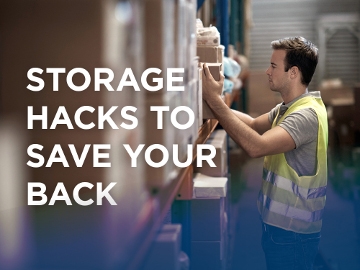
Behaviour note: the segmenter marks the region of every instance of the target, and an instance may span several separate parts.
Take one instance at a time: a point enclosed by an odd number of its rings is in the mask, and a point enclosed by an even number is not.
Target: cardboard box
[[[229,241],[229,236],[227,230],[227,221],[224,222],[224,229],[221,234],[221,239],[218,241],[191,241],[191,251],[192,259],[191,261],[192,269],[200,270],[205,269],[226,269],[228,266],[226,260],[228,256],[227,256]],[[223,219],[226,220],[226,218]]]
[[[210,71],[215,80],[219,81],[220,79],[220,75],[222,64],[223,63],[206,63],[209,68]],[[202,103],[203,111],[203,119],[214,119],[215,117],[213,113],[207,103],[203,100],[203,105]],[[220,93],[217,94],[221,95],[223,90],[222,89]],[[204,76],[204,75],[202,72],[202,76]],[[201,79],[204,80],[204,77]],[[202,87],[204,87],[203,85]]]
[[[193,61],[196,56],[196,20],[197,2],[193,0],[187,0],[186,3],[186,22],[185,20],[186,38],[187,49],[186,56],[186,62],[185,73],[186,83],[192,80],[192,73],[191,68],[192,70]]]
[[[198,136],[198,132],[200,124],[200,120],[202,124],[202,119],[201,117],[201,121],[199,117],[200,113],[198,103],[199,105],[199,99],[198,101],[199,96],[198,91],[199,93],[198,85],[196,80],[194,80],[189,83],[189,89],[191,93],[191,103],[189,104],[189,108],[193,111],[195,118],[195,120],[190,130],[189,131],[188,140],[189,138],[189,143],[193,144],[195,143]]]
[[[175,235],[177,240],[176,243],[178,245],[176,248],[178,251],[179,254],[181,250],[181,246],[182,242],[181,243],[182,237],[182,228],[181,224],[164,224],[161,228],[161,233],[164,234],[171,234]]]
[[[342,81],[339,79],[328,79],[330,80],[325,80],[321,82],[320,86],[318,87],[318,91],[320,91],[322,99],[325,105],[330,105],[332,99],[341,99],[345,98],[346,99],[353,98],[354,95],[352,87],[343,85]]]
[[[201,62],[212,63],[219,63],[219,46],[211,46],[207,47],[203,46],[198,46],[197,49],[197,56],[199,57],[199,61]]]
[[[209,69],[211,74],[216,81],[219,81],[220,80],[220,76],[222,63],[206,63],[206,65],[207,65]]]
[[[144,44],[145,60],[145,69],[150,68],[158,68],[163,72],[159,75],[155,74],[150,74],[147,79],[148,84],[155,87],[156,83],[152,82],[154,78],[162,78],[164,83],[164,89],[154,92],[146,91],[146,98],[162,95],[166,93],[166,87],[167,83],[166,72],[166,68],[173,68],[175,64],[175,56],[174,21],[174,10],[175,6],[173,1],[165,0],[144,0],[144,30],[145,36],[143,40]]]
[[[146,176],[144,179],[146,183],[146,186],[150,193],[155,193],[164,186],[166,185],[176,176],[179,169],[173,164],[173,145],[181,141],[181,131],[174,127],[171,121],[171,112],[178,106],[179,98],[178,93],[174,92],[170,94],[172,95],[162,96],[158,99],[154,98],[150,98],[146,100],[145,110],[147,113],[144,119],[138,119],[145,124],[145,142],[146,148],[152,145],[159,144],[165,147],[169,154],[169,158],[165,165],[159,168],[155,168],[145,163],[145,172]],[[169,111],[163,112],[162,127],[161,129],[157,127],[158,121],[158,115],[156,111],[150,111],[150,106],[169,106]],[[150,157],[153,162],[158,163],[163,159],[163,153],[159,150],[154,150]]]
[[[124,94],[117,92],[111,93],[102,86],[100,91],[94,91],[94,68],[104,67],[113,69],[115,75],[112,85],[115,90],[126,66],[136,71],[139,58],[143,62],[143,54],[136,42],[130,49],[126,44],[133,40],[138,41],[138,36],[143,34],[140,28],[136,31],[128,31],[142,24],[142,15],[132,18],[131,23],[120,23],[115,16],[115,1],[90,0],[86,8],[82,1],[58,0],[49,2],[41,2],[29,11],[29,7],[25,5],[20,5],[16,2],[5,5],[1,15],[4,25],[8,25],[1,34],[4,39],[2,43],[2,81],[1,106],[3,113],[19,113],[26,118],[26,106],[30,104],[38,107],[46,105],[51,109],[61,105],[66,106],[70,116],[78,107],[86,105],[96,106],[116,97],[118,106],[133,105],[141,94],[132,90]],[[52,91],[53,76],[44,72],[47,67],[64,67],[67,73],[74,68],[80,67],[86,69],[90,74],[92,81],[88,88],[81,92],[75,92],[67,86],[65,74],[59,74],[59,91]],[[38,93],[27,90],[26,86],[30,83],[26,75],[28,70],[33,67],[41,67],[44,71],[41,76],[45,83],[44,89]],[[74,75],[74,81],[75,85],[81,85],[83,81],[83,75]],[[133,5],[134,13],[139,5]],[[21,93],[21,98],[17,95],[13,93]],[[12,28],[17,24],[16,31]],[[19,19],[14,19],[19,15]]]
[[[219,198],[205,199],[193,199],[191,202],[191,237],[192,241],[219,241],[223,238],[222,234],[224,231],[226,223],[224,219],[225,207],[225,198]]]
[[[218,51],[218,63],[222,63],[223,64],[224,57],[224,53],[225,47],[222,45],[220,45]],[[221,69],[222,74],[224,74],[224,65],[222,65],[220,71]]]
[[[174,53],[175,61],[175,67],[181,67],[185,68],[186,64],[187,50],[187,45],[188,47],[186,36],[186,13],[187,11],[186,0],[176,0],[175,3],[175,7],[174,28],[175,50],[175,55]]]
[[[202,167],[194,167],[194,171],[201,174],[214,177],[223,177],[227,175],[227,134],[225,130],[219,130],[214,131],[206,142],[206,144],[210,144],[214,146],[216,150],[216,154],[213,160],[216,166],[217,167],[211,167],[207,162],[203,162]]]
[[[193,241],[191,247],[191,269],[198,270],[204,270],[202,269],[211,270],[217,270],[221,269],[222,262],[221,253],[222,245],[221,241]]]
[[[165,230],[160,232],[155,239],[151,247],[149,254],[145,263],[144,264],[144,270],[163,269],[169,269],[180,270],[180,265],[179,258],[181,243],[181,234],[177,230],[173,231],[169,230]]]
[[[35,110],[48,105],[49,127],[59,106],[65,106],[75,129],[70,131],[63,124],[54,130],[44,130],[38,127],[27,131],[27,146],[34,143],[44,145],[42,153],[47,160],[55,144],[61,144],[70,166],[65,168],[60,162],[54,163],[51,168],[45,166],[35,169],[27,167],[28,176],[25,182],[42,182],[47,186],[48,203],[56,184],[63,181],[70,197],[72,197],[72,188],[81,182],[102,183],[104,188],[110,180],[117,183],[110,193],[118,205],[109,205],[104,198],[102,207],[96,206],[96,194],[95,187],[90,190],[85,188],[80,191],[80,198],[85,200],[91,197],[94,201],[93,205],[85,207],[80,206],[72,199],[73,206],[68,206],[62,201],[57,201],[54,206],[42,206],[32,207],[26,218],[31,224],[32,234],[27,235],[37,243],[37,251],[31,254],[22,253],[32,263],[19,268],[52,268],[55,264],[59,268],[86,269],[93,268],[101,269],[105,265],[113,267],[114,257],[117,262],[126,259],[127,249],[135,241],[133,231],[135,222],[143,206],[146,192],[140,168],[132,170],[128,167],[127,159],[123,159],[127,154],[120,149],[123,143],[137,144],[141,141],[135,131],[113,130],[105,123],[105,129],[100,130],[96,127],[90,130],[82,130],[76,127],[73,120],[74,112],[82,106],[92,106],[97,110],[99,106],[104,106],[105,111],[115,104],[120,108],[130,105],[140,108],[137,100],[141,99],[141,93],[133,91],[110,92],[103,85],[98,92],[94,90],[94,69],[100,67],[112,69],[115,75],[112,86],[116,88],[126,67],[139,70],[139,64],[144,59],[138,37],[144,35],[141,28],[143,18],[139,1],[132,2],[132,16],[128,21],[116,19],[117,1],[106,0],[72,1],[68,0],[52,0],[33,3],[18,1],[10,1],[1,4],[0,15],[2,22],[1,41],[1,75],[0,104],[2,116],[17,115],[22,123],[27,123],[26,106],[34,106]],[[94,168],[92,161],[92,149],[90,149],[82,167],[76,167],[67,144],[74,144],[79,156],[86,144],[100,144],[109,144],[113,147],[114,155],[110,155],[113,168]],[[66,74],[59,74],[59,91],[53,91],[53,74],[46,74],[46,68],[64,67],[67,74],[71,69],[79,67],[88,71],[92,79],[89,88],[81,92],[76,92],[67,87]],[[44,71],[41,76],[46,84],[41,92],[32,92],[26,89],[29,81],[26,75],[28,70],[33,67],[41,67]],[[97,126],[97,111],[93,113],[85,112],[80,119],[85,123],[94,122]],[[83,84],[83,76],[74,75],[74,85]],[[115,124],[121,123],[121,118],[114,115]],[[59,256],[58,250],[62,250],[63,256]]]

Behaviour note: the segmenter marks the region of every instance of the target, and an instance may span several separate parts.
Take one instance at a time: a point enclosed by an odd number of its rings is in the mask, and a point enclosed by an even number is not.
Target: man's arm
[[[258,123],[250,119],[243,115],[235,114],[228,108],[219,95],[212,89],[218,87],[222,87],[223,79],[224,79],[222,75],[220,82],[214,80],[207,66],[204,66],[205,79],[203,78],[204,89],[203,92],[203,97],[210,107],[222,126],[233,140],[238,144],[252,157],[259,157],[286,152],[295,148],[295,143],[290,134],[281,127],[277,127],[268,130],[261,135],[256,130],[258,129],[263,130],[266,125],[264,120],[268,121],[266,114],[259,117]],[[254,129],[250,127],[254,125]],[[268,125],[270,128],[270,123]]]
[[[256,118],[252,118],[250,115],[234,110],[231,111],[238,117],[236,118],[238,118],[250,127],[256,131],[260,134],[262,134],[271,128],[271,124],[268,117],[269,113],[266,113]]]

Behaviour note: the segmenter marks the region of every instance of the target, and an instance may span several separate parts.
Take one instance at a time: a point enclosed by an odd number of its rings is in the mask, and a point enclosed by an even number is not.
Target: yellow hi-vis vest
[[[295,111],[306,108],[311,108],[315,110],[318,118],[318,137],[316,158],[317,162],[315,175],[311,176],[299,176],[288,164],[283,153],[274,155],[266,156],[264,160],[262,187],[259,193],[258,200],[258,209],[261,215],[263,222],[287,230],[307,234],[321,231],[322,221],[322,216],[326,199],[327,173],[327,154],[328,134],[327,115],[325,107],[321,99],[312,96],[308,96],[300,99],[290,106],[283,116],[278,120],[280,121],[276,124],[277,115],[272,124],[272,128],[281,123],[286,116]]]

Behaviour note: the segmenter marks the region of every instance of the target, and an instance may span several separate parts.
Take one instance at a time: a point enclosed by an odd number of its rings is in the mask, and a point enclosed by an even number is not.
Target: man
[[[222,126],[234,141],[240,145],[251,157],[265,157],[264,162],[262,185],[258,199],[258,207],[263,224],[262,246],[265,254],[267,269],[312,269],[314,260],[318,250],[327,182],[327,143],[328,139],[327,114],[319,92],[308,92],[307,88],[315,71],[318,60],[318,50],[311,42],[302,37],[296,37],[277,40],[271,43],[273,50],[270,66],[266,71],[268,77],[270,89],[281,94],[283,102],[267,113],[255,118],[240,112],[231,110],[226,106],[217,92],[212,90],[222,88],[223,78],[219,81],[215,81],[210,74],[208,67],[204,64],[204,75],[203,82],[204,86],[203,97],[213,111]]]

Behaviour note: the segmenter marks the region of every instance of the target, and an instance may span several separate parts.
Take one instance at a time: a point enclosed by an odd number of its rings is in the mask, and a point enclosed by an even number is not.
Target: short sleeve
[[[276,116],[280,106],[281,106],[281,103],[279,104],[275,107],[272,109],[271,110],[268,115],[268,119],[270,124],[272,124]]]
[[[316,112],[311,108],[306,108],[294,112],[288,115],[279,125],[281,127],[285,129],[290,135],[293,139],[296,145],[296,148],[299,148],[301,145],[309,143],[316,140],[318,131],[318,120]]]

